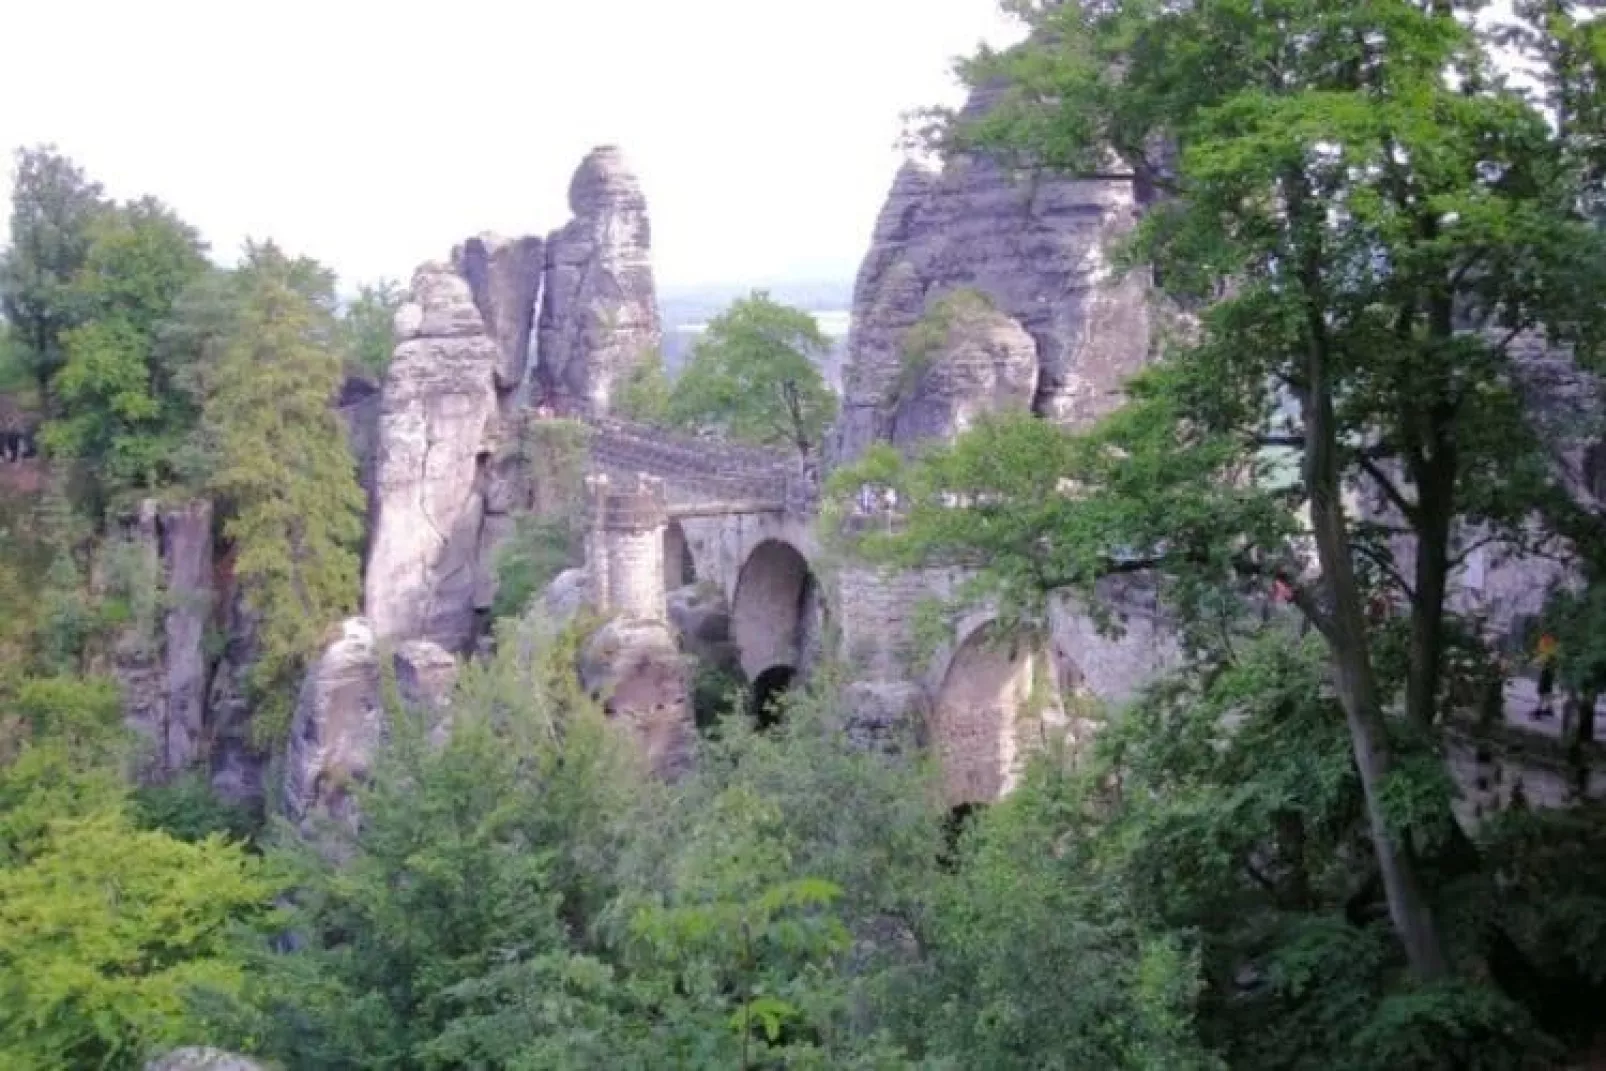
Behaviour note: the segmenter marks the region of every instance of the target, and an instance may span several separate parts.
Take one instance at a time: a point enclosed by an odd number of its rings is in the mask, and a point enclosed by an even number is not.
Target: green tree
[[[1218,629],[1243,610],[1239,595],[1280,582],[1324,642],[1363,788],[1370,838],[1393,926],[1418,977],[1437,980],[1452,969],[1419,855],[1457,840],[1445,795],[1429,803],[1402,787],[1438,717],[1446,685],[1446,579],[1457,560],[1454,536],[1469,523],[1518,543],[1533,509],[1557,507],[1556,480],[1521,399],[1523,347],[1537,336],[1591,363],[1601,340],[1602,237],[1579,211],[1587,175],[1540,112],[1496,75],[1488,45],[1445,4],[1284,2],[1271,14],[1248,2],[1159,5],[1133,0],[1023,8],[1035,33],[1018,51],[982,58],[971,73],[1007,86],[992,115],[954,130],[957,141],[1071,170],[1099,170],[1113,151],[1162,199],[1147,212],[1131,253],[1192,316],[1154,369],[1131,385],[1131,404],[1089,435],[1071,437],[1043,424],[999,421],[903,475],[880,457],[855,478],[901,481],[913,517],[893,554],[975,556],[992,588],[1026,602],[1118,572],[1159,572],[1193,624]],[[1379,656],[1385,632],[1366,612],[1379,593],[1405,607],[1397,676]],[[1415,741],[1392,738],[1384,714],[1399,695]],[[1388,506],[1381,516],[1346,504],[1352,488]],[[1413,545],[1410,563],[1394,561],[1387,536],[1403,534]],[[1296,480],[1274,479],[1293,462]]]
[[[655,348],[633,366],[615,398],[614,408],[622,417],[647,424],[663,424],[667,419],[672,388],[665,371],[661,353]]]
[[[331,852],[320,856],[293,838],[280,849],[301,876],[295,924],[311,945],[299,954],[264,951],[256,970],[255,1010],[238,1028],[296,1068],[506,1066],[507,1054],[535,1041],[528,1031],[552,1032],[565,1024],[519,1014],[538,990],[515,990],[512,1008],[501,1008],[503,981],[514,978],[552,983],[554,997],[543,1008],[558,1007],[563,977],[585,977],[588,965],[575,959],[608,898],[635,785],[635,756],[561,673],[572,674],[575,639],[532,638],[533,649],[506,632],[492,661],[467,666],[452,701],[452,733],[440,746],[430,743],[430,715],[387,701],[391,734],[359,796],[363,820],[358,830],[328,829]],[[534,650],[533,667],[521,661],[521,649]]]
[[[396,345],[393,322],[395,313],[402,303],[404,291],[394,280],[382,279],[375,283],[361,285],[356,296],[344,306],[340,320],[342,340],[348,366],[354,371],[376,381],[382,381]]]
[[[266,924],[279,886],[267,877],[259,860],[215,835],[190,844],[133,824],[127,783],[120,774],[130,743],[122,728],[117,688],[111,682],[56,678],[28,681],[8,700],[0,758],[0,1060],[8,1067],[44,1070],[65,1067],[138,1068],[154,1049],[204,1038],[206,1028],[191,1004],[203,991],[226,996],[239,990],[245,977],[232,929]]]
[[[44,426],[43,440],[52,453],[81,465],[98,508],[122,492],[149,490],[173,479],[172,458],[198,417],[189,399],[179,388],[180,370],[166,365],[156,344],[158,330],[172,312],[175,301],[206,269],[203,244],[193,230],[155,200],[148,199],[103,211],[89,227],[90,245],[69,292],[82,323],[60,334],[63,362],[50,381],[58,415]]]
[[[672,425],[697,430],[713,430],[737,440],[772,446],[790,446],[805,454],[817,449],[836,412],[837,402],[815,363],[831,348],[811,314],[772,301],[765,292],[754,292],[714,319],[694,346],[689,361],[675,381],[668,400],[667,417]]]
[[[62,334],[80,320],[71,289],[91,245],[91,226],[106,208],[100,185],[88,179],[83,171],[49,144],[17,151],[14,174],[9,247],[0,258],[0,310],[10,325],[18,361],[31,374],[43,399],[52,376],[63,362]]]
[[[212,465],[206,486],[222,505],[224,538],[232,545],[236,576],[257,622],[260,655],[252,674],[262,705],[253,724],[266,740],[277,740],[287,728],[289,707],[306,658],[317,649],[329,625],[350,613],[357,603],[364,502],[339,416],[331,406],[342,379],[333,311],[332,278],[309,261],[291,259],[271,244],[250,246],[234,280],[234,310],[213,367],[204,373],[203,434]]]

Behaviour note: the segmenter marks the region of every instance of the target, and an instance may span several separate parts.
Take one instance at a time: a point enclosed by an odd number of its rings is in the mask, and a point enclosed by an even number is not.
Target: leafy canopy
[[[818,447],[837,410],[836,398],[824,381],[816,362],[829,352],[830,344],[811,314],[773,301],[765,292],[756,292],[734,304],[709,324],[670,391],[666,416],[672,425],[695,430],[714,430],[736,440],[771,446],[791,446],[806,454]]]
[[[1034,34],[1019,49],[979,57],[970,74],[1001,88],[991,113],[947,128],[952,142],[1038,166],[1105,172],[1112,153],[1154,197],[1125,254],[1128,267],[1151,267],[1175,311],[1157,364],[1132,384],[1129,406],[1079,435],[1020,421],[997,421],[907,471],[878,456],[838,480],[839,491],[860,480],[900,483],[910,512],[908,532],[880,541],[882,551],[908,559],[956,558],[981,564],[981,584],[1031,607],[1060,587],[1087,591],[1112,573],[1155,572],[1184,614],[1196,646],[1245,626],[1246,594],[1267,594],[1275,577],[1324,641],[1362,784],[1372,846],[1396,932],[1421,978],[1441,978],[1451,967],[1412,847],[1452,839],[1447,796],[1403,819],[1385,804],[1413,745],[1390,739],[1383,712],[1399,701],[1419,733],[1434,727],[1448,686],[1446,584],[1468,531],[1522,545],[1534,511],[1564,509],[1544,438],[1524,403],[1535,346],[1564,346],[1582,363],[1598,361],[1606,324],[1597,296],[1606,280],[1606,240],[1582,210],[1595,179],[1586,161],[1525,94],[1501,81],[1488,38],[1457,17],[1456,4],[1227,1],[1173,4],[1118,0],[1020,7]],[[1392,603],[1403,610],[1401,656],[1390,664],[1378,651],[1387,630],[1372,610]]]

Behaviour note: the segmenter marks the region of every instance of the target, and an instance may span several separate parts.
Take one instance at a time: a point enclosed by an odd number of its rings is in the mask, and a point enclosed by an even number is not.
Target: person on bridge
[[[1556,665],[1558,654],[1558,644],[1554,635],[1547,631],[1540,636],[1537,644],[1535,661],[1539,668],[1538,691],[1539,702],[1533,716],[1537,719],[1543,719],[1553,716],[1552,703],[1554,690]]]

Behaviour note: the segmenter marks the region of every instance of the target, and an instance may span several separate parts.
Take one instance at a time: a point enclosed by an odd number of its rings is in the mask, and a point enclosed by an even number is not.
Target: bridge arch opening
[[[933,707],[932,743],[939,761],[946,803],[955,815],[971,815],[977,807],[996,800],[1011,786],[1017,765],[1019,721],[1032,707],[1038,653],[1024,641],[1005,636],[997,626],[989,622],[968,635],[951,657]]]
[[[777,665],[762,671],[753,682],[750,691],[751,712],[757,727],[761,730],[773,727],[782,720],[784,697],[792,688],[798,673],[796,667]]]
[[[732,606],[732,631],[744,677],[750,682],[750,702],[762,726],[769,711],[773,711],[776,698],[802,679],[810,668],[822,633],[824,612],[817,579],[804,556],[789,543],[774,539],[762,542],[752,551],[739,574]]]
[[[696,582],[697,578],[695,563],[685,532],[678,520],[671,519],[665,528],[663,540],[664,573],[667,590],[674,590]]]

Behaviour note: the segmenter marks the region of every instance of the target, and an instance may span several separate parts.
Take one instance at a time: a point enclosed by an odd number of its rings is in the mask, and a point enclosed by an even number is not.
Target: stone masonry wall
[[[667,523],[662,482],[642,474],[620,487],[604,473],[588,478],[593,514],[593,530],[589,541],[596,607],[605,614],[617,614],[637,619],[661,621],[667,618],[664,560],[664,534]]]

